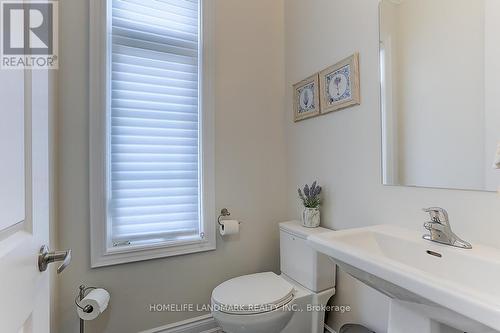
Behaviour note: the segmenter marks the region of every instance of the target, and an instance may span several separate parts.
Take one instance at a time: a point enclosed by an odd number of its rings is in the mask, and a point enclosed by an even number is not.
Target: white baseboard
[[[222,333],[222,330],[218,326],[216,322],[210,314],[198,317],[167,325],[144,331],[138,333]]]
[[[332,329],[332,328],[325,324],[324,327],[325,328],[325,332],[334,333],[335,333],[337,332]]]
[[[211,314],[205,315],[193,318],[183,321],[163,326],[140,332],[138,333],[223,333],[221,329],[218,326]],[[325,324],[325,333],[337,333],[331,328]]]

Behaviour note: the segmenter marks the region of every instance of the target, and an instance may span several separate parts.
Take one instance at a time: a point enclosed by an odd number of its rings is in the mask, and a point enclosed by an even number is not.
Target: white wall
[[[78,322],[73,301],[78,287],[81,283],[108,288],[112,296],[109,310],[99,319],[87,325],[87,332],[125,333],[134,332],[201,315],[197,313],[149,313],[149,303],[209,303],[211,290],[226,279],[243,274],[268,270],[279,271],[279,240],[277,222],[284,220],[286,200],[283,196],[285,188],[285,175],[283,101],[284,90],[283,35],[283,0],[216,0],[216,49],[216,208],[228,207],[234,216],[244,221],[240,235],[226,241],[219,239],[216,251],[95,269],[90,269],[89,248],[88,84],[88,1],[70,0],[60,2],[61,18],[61,67],[59,72],[58,163],[58,193],[59,247],[73,249],[73,263],[59,278],[60,293],[59,298],[60,326],[53,331],[62,333],[77,332]]]
[[[378,22],[378,0],[317,0],[313,2],[305,0],[285,0],[286,105],[288,182],[288,218],[300,217],[300,205],[296,195],[296,187],[317,178],[325,188],[322,212],[322,223],[325,227],[341,229],[386,223],[399,225],[423,232],[422,224],[428,218],[420,211],[422,207],[436,205],[445,207],[450,211],[454,231],[468,241],[479,242],[500,247],[500,197],[494,193],[387,187],[381,185],[381,141],[379,95]],[[315,72],[324,68],[349,55],[355,51],[360,51],[361,89],[362,105],[295,124],[292,119],[292,84]],[[367,287],[362,286],[344,274],[340,274],[337,283],[337,294],[333,301],[338,304],[350,304],[353,310],[347,314],[334,314],[329,316],[329,323],[336,329],[343,322],[360,322],[380,332],[386,332],[388,303],[387,298]]]

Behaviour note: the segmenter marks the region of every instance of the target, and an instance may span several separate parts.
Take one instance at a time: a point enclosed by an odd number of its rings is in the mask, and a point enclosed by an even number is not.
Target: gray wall
[[[422,223],[428,218],[419,210],[425,206],[439,205],[449,209],[455,232],[467,240],[500,247],[500,199],[497,194],[491,193],[422,189],[399,187],[385,187],[381,185],[381,142],[379,97],[378,20],[378,0],[285,0],[286,106],[287,121],[288,209],[289,218],[299,216],[300,208],[296,195],[296,186],[318,179],[325,188],[322,221],[324,227],[340,229],[379,224],[397,224],[423,233]],[[292,84],[350,55],[356,51],[360,51],[361,89],[362,105],[294,124],[292,120],[291,89]],[[388,299],[376,292],[361,285],[344,274],[339,274],[337,284],[337,294],[334,299],[335,304],[350,304],[353,310],[345,314],[330,314],[328,322],[337,329],[341,323],[351,321],[363,323],[380,332],[386,332],[387,326]]]
[[[385,187],[381,185],[380,126],[378,71],[378,0],[251,0],[216,0],[217,23],[216,114],[217,125],[216,146],[216,207],[228,206],[236,216],[245,222],[240,236],[226,241],[218,240],[218,251],[91,270],[89,261],[88,188],[88,18],[87,1],[68,0],[61,2],[61,58],[58,129],[58,214],[60,247],[74,248],[74,263],[59,279],[60,333],[76,332],[77,319],[72,302],[76,288],[83,282],[108,288],[112,294],[111,310],[89,327],[89,332],[135,332],[192,317],[198,313],[148,313],[149,303],[207,303],[213,287],[229,277],[265,270],[279,271],[278,260],[279,241],[276,222],[300,216],[300,206],[296,196],[296,187],[317,178],[324,185],[323,226],[339,229],[392,222],[419,231],[426,217],[419,211],[423,206],[440,205],[449,209],[455,231],[466,239],[500,247],[500,198],[492,193]],[[291,85],[354,52],[360,51],[362,105],[299,123],[292,122]],[[388,299],[341,273],[338,277],[335,304],[351,304],[352,312],[345,314],[329,314],[329,323],[335,328],[348,321],[361,322],[381,332],[386,331]]]
[[[283,44],[283,0],[216,0],[217,21],[216,26],[216,197],[217,210],[227,205],[235,217],[244,221],[240,235],[224,241],[219,238],[216,251],[95,269],[90,269],[89,247],[88,82],[88,0],[66,0],[60,2],[61,32],[61,67],[59,73],[59,106],[57,147],[59,248],[73,248],[73,263],[59,278],[59,333],[77,332],[78,322],[73,301],[77,288],[81,283],[107,288],[112,296],[109,310],[99,319],[88,324],[88,332],[127,333],[156,327],[200,315],[200,313],[149,313],[149,303],[187,303],[208,304],[212,288],[230,277],[261,271],[279,271],[279,243],[277,223],[283,220],[286,214],[284,193],[286,176],[283,110],[284,83]]]

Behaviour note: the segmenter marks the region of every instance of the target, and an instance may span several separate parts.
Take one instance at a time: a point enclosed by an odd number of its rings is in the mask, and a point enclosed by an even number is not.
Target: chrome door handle
[[[55,262],[64,261],[57,269],[57,273],[59,274],[70,264],[71,260],[71,249],[66,251],[57,251],[49,252],[49,248],[45,245],[41,247],[38,258],[38,263],[39,271],[42,272],[47,269],[48,264]]]

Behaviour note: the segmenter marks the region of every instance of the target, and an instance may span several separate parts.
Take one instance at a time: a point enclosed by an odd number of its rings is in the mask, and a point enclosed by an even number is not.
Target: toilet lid
[[[294,289],[291,284],[279,276],[271,272],[241,276],[227,281],[215,288],[212,294],[212,301],[217,311],[235,314],[254,314],[267,312],[275,310],[289,303],[294,298]]]

